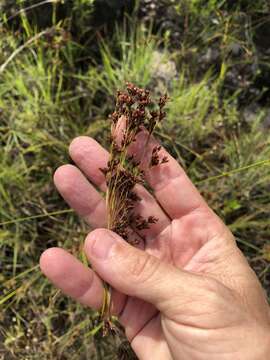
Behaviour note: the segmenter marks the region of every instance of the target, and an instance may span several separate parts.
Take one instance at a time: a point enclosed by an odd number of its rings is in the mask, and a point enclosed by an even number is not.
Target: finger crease
[[[84,216],[87,217],[91,217],[93,214],[94,213],[96,212],[99,207],[99,206],[104,205],[104,199],[102,198],[100,198],[95,204],[91,206],[91,210],[87,212]]]
[[[77,298],[79,302],[82,300],[87,297],[87,293],[90,291],[94,281],[94,275],[92,272],[91,276],[92,274],[91,280],[89,277],[89,284],[78,294],[76,298]]]
[[[151,317],[150,318],[150,319],[143,324],[136,332],[129,340],[129,341],[132,347],[132,343],[137,336],[141,333],[144,328],[146,328],[149,323],[157,316],[158,312],[157,312]]]

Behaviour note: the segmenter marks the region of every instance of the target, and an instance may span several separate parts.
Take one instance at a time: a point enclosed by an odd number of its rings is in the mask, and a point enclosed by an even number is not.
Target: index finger
[[[165,158],[167,162],[155,166],[151,166],[151,160],[153,152],[153,149],[159,147],[160,145],[156,139],[152,136],[149,139],[149,134],[145,131],[141,131],[137,136],[136,140],[130,147],[129,151],[135,157],[136,161],[140,161],[140,168],[144,171],[146,180],[153,190],[157,200],[164,210],[170,217],[172,219],[176,219],[186,215],[199,208],[208,208],[207,204],[182,168],[174,158],[161,146],[158,156],[161,160]]]

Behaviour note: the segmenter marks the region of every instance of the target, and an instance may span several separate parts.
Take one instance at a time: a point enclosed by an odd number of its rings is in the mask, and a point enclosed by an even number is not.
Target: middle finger
[[[83,172],[92,183],[104,191],[106,190],[105,178],[100,169],[106,167],[109,157],[109,153],[98,143],[90,137],[83,136],[75,139],[72,142],[69,149],[71,157],[76,164]],[[148,240],[153,238],[163,231],[166,227],[170,225],[170,220],[158,204],[152,195],[141,185],[137,185],[135,188],[136,192],[141,199],[138,203],[135,209],[135,213],[140,215],[146,219],[150,216],[152,216],[158,219],[157,224],[152,224],[150,228],[139,231],[139,234],[143,236]]]

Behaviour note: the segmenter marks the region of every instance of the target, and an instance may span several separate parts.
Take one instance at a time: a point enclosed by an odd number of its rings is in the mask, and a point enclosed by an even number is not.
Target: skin
[[[156,142],[153,138],[149,143],[147,151],[143,153],[142,167],[145,171],[146,179],[153,190],[153,196],[143,186],[137,186],[136,190],[142,200],[137,206],[136,211],[145,217],[152,215],[158,218],[158,222],[149,229],[133,235],[137,239],[141,239],[138,248],[134,248],[125,242],[117,235],[105,229],[106,225],[106,211],[104,199],[96,189],[106,190],[105,180],[99,168],[107,167],[108,153],[94,140],[88,137],[79,137],[72,141],[69,149],[70,155],[76,166],[68,165],[61,166],[55,173],[54,180],[56,187],[68,204],[94,228],[85,241],[85,252],[95,272],[82,264],[74,257],[63,249],[55,248],[49,249],[42,254],[40,261],[41,269],[54,285],[79,302],[94,309],[100,309],[104,293],[101,278],[113,287],[113,313],[118,316],[126,331],[127,336],[139,359],[224,360],[268,360],[270,355],[270,312],[264,292],[256,276],[238,248],[231,232],[209,207],[176,161],[163,148],[160,155],[169,157],[169,162],[160,166],[148,168],[149,155]],[[130,151],[141,161],[142,155],[141,150],[145,144],[146,134],[140,133]]]

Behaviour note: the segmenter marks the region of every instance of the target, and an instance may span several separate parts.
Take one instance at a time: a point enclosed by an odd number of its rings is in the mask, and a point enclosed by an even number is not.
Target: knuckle
[[[204,295],[207,300],[208,303],[212,304],[212,306],[214,306],[220,304],[222,298],[223,290],[222,286],[216,281],[214,279],[208,278],[204,278],[203,281],[203,285]]]
[[[134,279],[140,282],[145,282],[150,280],[154,275],[156,273],[159,266],[159,261],[150,255],[145,253],[143,256],[137,256],[132,263],[132,264],[129,269],[130,272]]]

